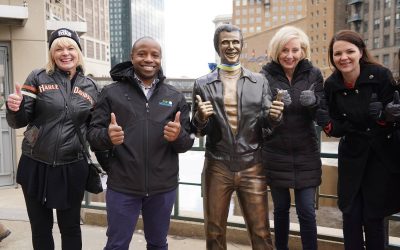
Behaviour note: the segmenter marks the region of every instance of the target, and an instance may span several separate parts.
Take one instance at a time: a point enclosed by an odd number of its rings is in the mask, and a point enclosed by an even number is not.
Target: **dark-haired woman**
[[[352,250],[364,249],[375,250],[383,250],[385,246],[384,227],[384,217],[400,211],[400,199],[395,197],[400,189],[399,185],[395,181],[396,172],[399,177],[399,162],[397,142],[392,139],[396,124],[386,119],[384,107],[393,100],[395,88],[395,82],[389,70],[375,62],[367,50],[364,41],[358,33],[348,30],[342,30],[335,34],[329,45],[329,60],[335,69],[331,76],[327,78],[324,87],[327,110],[321,109],[317,110],[317,120],[328,136],[341,137],[338,152],[338,204],[343,214],[343,228],[345,249]]]

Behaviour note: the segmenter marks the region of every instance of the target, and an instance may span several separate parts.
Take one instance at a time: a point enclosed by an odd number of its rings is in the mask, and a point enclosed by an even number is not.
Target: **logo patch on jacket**
[[[93,100],[91,96],[79,88],[80,87],[75,86],[73,89],[73,93],[76,94],[80,95],[82,97],[87,100],[93,105]]]
[[[172,101],[168,100],[163,100],[159,102],[159,105],[163,106],[172,107]]]

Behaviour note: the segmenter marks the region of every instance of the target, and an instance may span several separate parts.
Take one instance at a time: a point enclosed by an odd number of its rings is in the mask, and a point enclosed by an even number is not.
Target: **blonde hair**
[[[78,62],[77,67],[81,68],[82,72],[84,72],[84,63],[83,56],[82,52],[75,41],[70,38],[66,37],[60,37],[56,39],[55,39],[52,44],[49,50],[48,56],[48,60],[46,66],[46,71],[49,75],[50,74],[54,72],[56,67],[56,64],[53,57],[53,53],[58,46],[73,46],[77,52],[78,54]]]
[[[285,26],[278,30],[271,40],[269,44],[269,48],[268,49],[269,53],[269,57],[275,62],[279,63],[278,57],[281,52],[283,48],[290,40],[295,39],[299,39],[302,52],[302,59],[311,59],[310,48],[310,44],[308,36],[304,32],[304,31],[300,29],[293,26]]]

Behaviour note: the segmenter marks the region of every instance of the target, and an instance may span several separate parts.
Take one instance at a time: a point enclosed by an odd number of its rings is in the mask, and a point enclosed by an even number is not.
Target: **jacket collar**
[[[268,63],[262,67],[262,71],[260,72],[264,73],[266,72],[272,75],[279,75],[286,78],[286,76],[282,67],[278,62],[273,61],[269,63]],[[293,80],[299,74],[301,74],[312,69],[312,64],[308,59],[304,59],[299,61],[298,65],[297,65],[293,74]]]
[[[127,61],[118,64],[113,67],[110,71],[110,75],[114,82],[115,81],[123,81],[125,80],[137,82],[134,76],[135,74],[132,63],[131,61]],[[160,68],[157,77],[159,79],[159,83],[163,82],[166,77],[164,76],[162,68]]]
[[[375,71],[374,69],[373,71],[374,65],[370,64],[360,64],[360,74],[356,81],[355,86],[356,87],[362,85],[369,84],[373,83],[377,81],[376,76],[374,73]],[[337,70],[336,69],[326,81],[334,91],[347,89],[346,88],[342,74]]]
[[[221,80],[219,74],[219,70],[221,70],[217,68],[207,75],[208,80],[207,83],[207,84],[211,84],[217,81],[221,82]],[[257,81],[255,76],[254,73],[247,69],[243,67],[241,67],[242,71],[240,78],[248,78],[252,83],[256,83]]]

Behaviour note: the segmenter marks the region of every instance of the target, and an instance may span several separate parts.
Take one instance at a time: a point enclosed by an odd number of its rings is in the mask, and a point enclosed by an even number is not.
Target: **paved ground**
[[[10,236],[0,242],[0,250],[27,250],[32,249],[31,242],[31,235],[30,226],[25,207],[25,206],[21,188],[8,188],[6,189],[0,189],[0,221],[6,225],[12,232]],[[104,247],[106,240],[106,228],[97,226],[87,225],[82,225],[83,243],[83,250],[98,250]],[[185,250],[189,249],[194,250],[205,249],[205,244],[204,240],[187,238],[178,236],[169,236],[168,239],[169,245],[169,249],[174,250]],[[140,231],[136,231],[134,235],[130,249],[141,250],[146,250],[143,233]],[[57,224],[54,224],[54,234],[56,249],[61,249],[60,242],[60,236]],[[251,246],[246,246],[229,243],[228,249],[233,250],[250,250]]]

